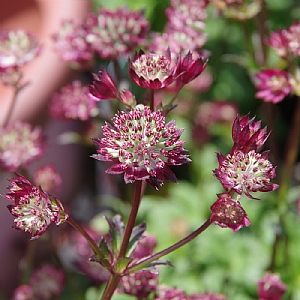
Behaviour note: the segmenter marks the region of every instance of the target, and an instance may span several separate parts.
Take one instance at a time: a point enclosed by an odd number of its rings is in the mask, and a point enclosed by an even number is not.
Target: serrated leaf
[[[106,241],[104,237],[101,237],[101,240],[99,244],[99,247],[105,257],[109,259],[112,254],[111,251],[108,246]]]
[[[146,223],[144,222],[138,225],[133,228],[132,232],[128,246],[127,251],[127,256],[130,256],[131,254],[134,250],[139,240],[143,235],[143,234],[146,230]]]
[[[125,271],[128,266],[132,260],[132,258],[126,257],[124,258],[122,258],[118,259],[118,260],[115,265],[115,269],[114,267],[116,273],[120,274]]]

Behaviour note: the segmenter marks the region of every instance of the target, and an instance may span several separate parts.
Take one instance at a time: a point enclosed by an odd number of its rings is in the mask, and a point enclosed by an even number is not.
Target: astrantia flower
[[[19,286],[14,290],[14,291],[13,295],[12,300],[30,300],[34,299],[34,293],[33,288],[31,285],[27,284],[23,284]]]
[[[34,271],[34,272],[31,276],[29,282],[32,287],[34,291],[35,299],[44,300],[50,300],[60,296],[64,288],[65,276],[64,272],[49,264],[46,264]]]
[[[205,23],[203,21],[207,18],[207,14],[205,9],[209,2],[208,0],[198,1],[200,0],[172,0],[170,6],[166,9],[165,13],[168,20],[168,26],[180,31],[183,27],[188,26],[197,30],[201,30],[205,27]]]
[[[207,38],[206,34],[197,31],[187,26],[178,31],[171,28],[166,28],[162,34],[158,33],[153,34],[151,38],[151,44],[147,48],[148,50],[157,54],[164,54],[167,48],[169,48],[173,56],[182,55],[186,55],[190,51],[196,50],[200,50],[206,42]]]
[[[256,88],[259,90],[256,94],[256,97],[261,99],[266,102],[277,103],[281,101],[290,93],[291,89],[289,82],[288,73],[282,70],[272,69],[268,69],[260,72],[256,74],[254,83]]]
[[[84,66],[93,59],[94,52],[89,44],[86,39],[87,34],[87,30],[84,24],[77,24],[70,20],[64,20],[61,25],[60,30],[52,36],[54,41],[55,49],[62,58],[63,60],[68,61],[80,66]]]
[[[206,67],[207,63],[207,61],[205,62],[202,56],[195,52],[188,52],[188,54],[182,58],[181,57],[180,62],[178,68],[178,72],[183,75],[179,75],[179,81],[184,84],[188,83],[197,77],[203,72]]]
[[[44,191],[49,192],[53,190],[58,188],[61,184],[62,180],[60,175],[56,170],[54,166],[50,164],[49,164],[39,168],[35,171],[33,176],[34,178],[34,182],[36,186],[40,186],[42,187]]]
[[[136,52],[132,61],[128,61],[129,70],[129,74],[133,82],[138,85],[144,88],[157,89],[165,87],[169,85],[176,80],[179,75],[178,72],[178,62],[172,62],[171,57],[171,53],[169,49],[165,52],[165,55],[161,55],[152,53],[146,53],[141,49],[138,54]]]
[[[158,274],[153,273],[147,270],[143,270],[126,276],[123,276],[120,282],[118,290],[119,293],[123,293],[131,295],[136,297],[136,299],[148,299],[149,295],[155,293],[157,288],[159,278]]]
[[[296,21],[298,22],[294,22],[285,32],[285,36],[288,42],[288,47],[292,54],[293,53],[295,55],[300,57],[300,21]]]
[[[251,224],[248,218],[246,213],[240,204],[240,203],[232,199],[228,194],[225,193],[218,196],[219,198],[210,208],[212,213],[210,219],[211,221],[224,228],[229,228],[234,231],[238,231],[240,229],[244,226],[250,226]]]
[[[173,299],[180,300],[187,300],[188,298],[185,292],[179,288],[175,287],[170,287],[163,285],[158,287],[157,296],[154,298],[157,300],[175,300]]]
[[[146,42],[146,37],[149,31],[149,23],[145,17],[143,11],[131,11],[126,6],[113,11],[103,8],[100,9],[97,15],[91,14],[90,15],[87,21],[87,25],[89,28],[89,32],[87,36],[87,40],[102,59],[112,60],[116,60],[119,56],[128,54],[138,46],[143,46]]]
[[[267,133],[267,127],[261,128],[261,121],[254,122],[255,118],[249,119],[248,115],[241,117],[237,116],[234,121],[232,128],[232,137],[234,144],[232,148],[231,153],[232,154],[237,150],[247,153],[252,150],[256,151],[263,146],[269,136],[269,133]]]
[[[211,293],[205,293],[203,294],[195,294],[189,295],[187,299],[190,300],[227,300],[227,297],[221,294]]]
[[[149,108],[139,104],[135,109],[128,112],[121,112],[113,118],[113,125],[107,124],[103,126],[103,138],[98,138],[92,139],[99,149],[97,154],[93,155],[92,157],[101,161],[111,161],[115,163],[105,172],[112,174],[119,174],[124,173],[124,179],[126,183],[132,183],[137,180],[145,180],[151,185],[157,189],[162,185],[165,179],[175,182],[177,182],[176,176],[167,165],[180,165],[191,161],[188,157],[188,151],[182,148],[184,142],[179,140],[183,130],[176,127],[175,120],[165,124],[165,118],[160,111],[152,112]]]
[[[66,119],[81,120],[83,121],[88,120],[92,117],[97,116],[98,110],[96,103],[90,98],[89,93],[89,89],[87,86],[83,86],[80,81],[73,81],[72,83],[67,85],[62,88],[59,92],[55,93],[51,100],[49,108],[49,112],[52,117],[60,119]]]
[[[258,281],[258,293],[259,299],[264,300],[281,300],[283,296],[285,293],[287,287],[286,286],[281,280],[279,274],[273,274],[269,272],[267,272],[264,276],[265,277]]]
[[[0,166],[5,169],[9,171],[15,171],[21,168],[26,167],[29,163],[38,158],[43,154],[45,148],[44,145],[44,140],[41,128],[37,127],[32,127],[31,124],[17,121],[17,122],[4,128],[0,128]]]
[[[278,184],[271,184],[270,181],[276,176],[275,169],[269,160],[268,161],[269,152],[257,153],[253,150],[247,153],[243,153],[242,151],[236,151],[232,154],[228,154],[225,158],[221,153],[217,153],[217,157],[219,162],[219,167],[213,171],[214,175],[221,183],[226,190],[233,190],[240,195],[244,192],[246,196],[252,199],[256,199],[249,192],[270,192],[278,188]]]
[[[14,68],[19,67],[29,62],[35,58],[39,54],[41,47],[38,43],[35,37],[30,33],[24,30],[6,30],[0,32],[0,71],[10,68]]]
[[[94,81],[93,81],[92,85],[89,85],[89,90],[91,99],[97,101],[113,99],[117,98],[118,92],[117,86],[112,76],[108,73],[106,69],[102,68],[101,67],[99,71],[97,74],[93,74]]]
[[[265,43],[270,46],[276,51],[277,55],[283,58],[287,58],[288,52],[288,40],[285,34],[287,32],[284,30],[279,29],[279,30],[275,32],[271,32],[269,38],[265,40]]]
[[[34,186],[24,177],[21,175],[17,174],[17,177],[9,180],[11,184],[8,188],[10,192],[6,196],[7,199],[16,203],[7,206],[13,216],[15,216],[14,225],[15,228],[33,234],[31,239],[35,239],[39,237],[47,230],[51,223],[59,225],[67,220],[68,216],[64,211],[63,206],[57,198],[48,194],[41,189]]]

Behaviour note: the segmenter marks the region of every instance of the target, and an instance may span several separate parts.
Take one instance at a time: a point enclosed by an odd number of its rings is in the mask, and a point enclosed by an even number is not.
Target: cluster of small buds
[[[12,215],[16,217],[14,221],[14,226],[16,229],[31,233],[31,239],[36,239],[43,235],[52,223],[59,225],[65,222],[68,217],[59,199],[45,192],[39,187],[34,186],[23,176],[17,173],[17,177],[9,179],[11,185],[7,188],[10,192],[6,194],[7,199],[15,203],[7,206]]]
[[[49,112],[52,117],[60,119],[69,120],[80,120],[85,121],[97,115],[99,111],[98,112],[97,104],[91,98],[89,94],[89,88],[83,85],[77,80],[65,86],[58,92],[52,97],[49,107]]]
[[[94,51],[98,54],[100,58],[110,60],[115,60],[120,56],[128,55],[132,51],[138,46],[141,47],[146,44],[146,38],[150,29],[148,20],[144,16],[144,11],[134,11],[130,10],[126,7],[112,11],[102,7],[97,14],[90,14],[86,22],[89,29],[86,39],[91,45]]]
[[[31,124],[18,121],[11,125],[5,126],[7,127],[0,128],[0,165],[3,169],[14,172],[29,165],[33,161],[40,157],[44,153],[45,147],[44,143],[44,139],[41,128],[37,127],[33,127]]]
[[[64,288],[65,279],[65,275],[64,271],[60,270],[53,266],[48,264],[45,264],[38,269],[34,271],[29,280],[29,284],[33,289],[34,299],[45,300],[50,300],[54,298],[59,297],[62,292]]]
[[[229,299],[225,296],[221,294],[213,293],[205,293],[203,294],[193,294],[188,296],[188,300],[227,300]]]
[[[259,300],[281,300],[285,293],[287,287],[286,286],[281,280],[279,274],[275,274],[273,273],[267,272],[262,279],[261,279],[257,282],[258,288],[258,292]]]
[[[243,194],[252,199],[259,199],[254,197],[249,193],[262,192],[271,192],[278,188],[278,184],[271,184],[270,182],[275,176],[275,168],[268,159],[269,155],[269,150],[262,153],[255,152],[265,143],[268,136],[266,128],[261,129],[261,121],[254,122],[254,119],[249,119],[247,115],[241,118],[238,115],[234,122],[232,130],[232,136],[234,143],[230,154],[225,157],[221,153],[217,153],[219,165],[213,172],[215,177],[220,181],[226,192],[219,195],[219,199],[211,206],[212,215],[210,220],[222,227],[228,227],[235,231],[239,230],[242,226],[249,226],[250,222],[247,218],[246,213],[238,201],[233,199],[232,196],[234,193],[238,193],[238,199]]]
[[[177,182],[176,176],[167,165],[181,165],[191,161],[188,157],[188,151],[182,147],[184,143],[180,138],[183,130],[176,127],[175,121],[165,123],[165,118],[160,111],[152,112],[149,108],[142,105],[137,105],[134,109],[127,112],[121,112],[113,118],[113,125],[107,124],[103,126],[103,138],[94,138],[93,140],[98,148],[97,153],[91,157],[101,161],[111,161],[115,163],[105,172],[111,174],[120,174],[124,173],[124,179],[126,183],[132,183],[138,180],[145,180],[152,186],[157,189],[161,186],[166,179],[173,182]]]
[[[57,189],[61,186],[62,180],[61,176],[60,175],[56,170],[54,165],[50,164],[38,168],[35,172],[34,171],[33,178],[34,184],[37,186],[41,186],[42,189],[46,192],[50,192]]]
[[[205,27],[205,20],[207,16],[206,9],[209,1],[205,0],[201,1],[193,0],[172,0],[170,5],[166,10],[167,22],[162,34],[154,33],[151,44],[148,47],[149,50],[158,53],[163,53],[166,49],[166,44],[170,48],[171,52],[177,55],[181,54],[184,55],[189,51],[197,51],[201,49],[206,42],[207,38],[203,31]]]
[[[175,287],[170,287],[165,285],[161,285],[160,287],[159,285],[157,292],[157,296],[154,298],[157,300],[164,300],[169,299],[169,300],[173,299],[180,300],[186,300],[188,299],[186,293],[182,289]]]

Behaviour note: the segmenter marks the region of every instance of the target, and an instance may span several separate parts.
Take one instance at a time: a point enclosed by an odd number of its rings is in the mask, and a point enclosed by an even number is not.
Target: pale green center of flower
[[[170,74],[171,69],[170,66],[170,60],[164,56],[155,54],[142,54],[137,60],[132,63],[136,73],[139,77],[143,77],[147,80],[153,80],[157,79],[161,81],[164,81]]]

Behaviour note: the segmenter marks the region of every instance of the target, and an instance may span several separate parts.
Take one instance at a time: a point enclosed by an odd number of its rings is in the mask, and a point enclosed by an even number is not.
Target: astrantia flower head
[[[288,73],[282,70],[272,69],[268,69],[260,72],[256,74],[254,83],[256,88],[259,90],[256,94],[256,97],[261,99],[266,102],[277,103],[281,101],[290,93],[291,89],[289,82],[289,78]]]
[[[149,295],[155,293],[157,288],[159,278],[158,274],[151,272],[147,270],[143,270],[126,276],[123,276],[119,285],[118,292],[128,294],[136,297],[136,299],[148,299]]]
[[[97,101],[113,99],[117,98],[118,92],[117,86],[112,76],[108,73],[106,69],[102,68],[101,67],[97,74],[93,74],[94,81],[93,81],[92,85],[89,85],[90,96],[93,100]]]
[[[167,8],[165,12],[168,20],[168,26],[180,31],[183,27],[188,26],[196,30],[201,30],[205,27],[205,23],[203,21],[207,18],[207,14],[205,9],[209,2],[208,0],[201,0],[203,1],[195,0],[172,0],[171,5]]]
[[[231,153],[232,154],[237,150],[247,153],[252,150],[256,151],[263,146],[269,136],[269,133],[267,133],[267,127],[261,128],[261,121],[255,122],[255,118],[250,119],[248,115],[241,117],[237,116],[234,121],[232,128],[232,137],[234,144],[232,148]]]
[[[132,61],[128,61],[129,70],[129,74],[133,82],[143,88],[157,89],[165,87],[169,85],[176,80],[179,75],[178,72],[178,62],[173,62],[171,58],[171,53],[169,49],[163,55],[152,53],[146,53],[141,49],[138,54],[136,52]]]
[[[49,108],[49,112],[52,117],[60,119],[79,120],[85,121],[97,115],[98,109],[96,103],[90,98],[89,93],[89,89],[87,86],[83,86],[79,81],[73,81],[72,83],[67,85],[62,88],[59,92],[55,93],[51,100]]]
[[[8,188],[10,192],[6,196],[7,199],[15,203],[7,206],[13,216],[15,216],[14,225],[15,228],[33,234],[31,239],[35,239],[39,237],[47,230],[51,223],[59,225],[67,220],[68,216],[64,211],[63,206],[57,198],[48,194],[41,189],[34,186],[22,175],[17,174],[17,177],[9,180],[11,184]]]
[[[89,44],[86,39],[87,34],[87,30],[84,24],[77,24],[70,20],[64,20],[61,25],[59,32],[55,33],[52,37],[54,41],[55,49],[61,57],[64,60],[72,63],[76,66],[84,66],[88,64],[93,58],[94,52]]]
[[[4,128],[0,128],[0,166],[5,169],[9,171],[15,171],[21,168],[26,167],[29,163],[38,158],[43,154],[45,149],[44,142],[44,138],[42,134],[41,128],[37,127],[32,127],[31,124],[18,121]]]
[[[19,67],[29,62],[35,58],[39,54],[41,47],[38,43],[35,37],[30,33],[24,30],[6,30],[0,32],[0,71],[10,68],[14,68]]]
[[[169,287],[167,286],[163,285],[158,287],[157,296],[154,298],[157,300],[174,300],[172,299],[181,300],[187,300],[188,298],[185,292],[179,288],[175,287]]]
[[[265,43],[270,46],[276,51],[277,55],[283,58],[287,58],[288,54],[288,40],[285,34],[287,32],[284,30],[280,29],[275,32],[271,32],[269,38],[265,40]]]
[[[178,31],[171,28],[166,28],[162,34],[158,33],[153,34],[151,38],[151,44],[146,48],[150,51],[152,51],[158,54],[164,54],[168,46],[173,56],[186,55],[190,51],[196,50],[200,50],[206,42],[207,38],[206,34],[197,31],[187,26]]]
[[[128,54],[138,46],[143,46],[146,42],[146,37],[149,31],[149,23],[145,17],[143,11],[134,11],[130,10],[126,7],[119,8],[115,11],[111,11],[105,8],[100,9],[97,15],[91,14],[90,15],[87,21],[87,25],[89,28],[89,32],[87,36],[87,40],[102,59],[112,60],[116,60],[119,56]]]
[[[232,199],[229,194],[224,193],[217,196],[220,198],[210,207],[212,213],[210,219],[211,221],[224,228],[229,228],[234,231],[238,231],[240,229],[244,226],[250,226],[251,224],[248,218],[246,213],[240,204],[240,203]]]
[[[175,120],[165,124],[165,118],[160,111],[152,112],[149,108],[139,104],[136,108],[128,112],[121,112],[113,118],[113,125],[107,124],[103,126],[103,138],[94,138],[93,141],[99,149],[97,150],[98,154],[93,155],[92,157],[101,161],[111,161],[115,163],[105,172],[112,174],[119,174],[124,173],[124,179],[126,183],[132,183],[138,180],[146,180],[149,184],[157,189],[162,185],[164,180],[177,181],[176,176],[167,165],[180,165],[191,161],[188,157],[188,151],[183,148],[184,141],[179,140],[183,130],[176,127]]]
[[[62,292],[64,287],[65,277],[64,271],[60,270],[53,266],[48,264],[46,264],[34,271],[34,272],[31,276],[29,282],[33,288],[35,299],[44,300],[50,300],[55,298],[59,296]]]
[[[249,192],[270,192],[278,188],[278,184],[271,184],[270,181],[276,176],[275,169],[269,160],[268,161],[269,152],[257,153],[253,150],[245,154],[243,151],[236,151],[232,154],[228,154],[225,158],[221,153],[217,153],[219,163],[219,167],[213,171],[214,175],[221,183],[226,190],[233,190],[240,195],[243,193],[248,197],[252,199],[256,199]]]
[[[61,184],[62,180],[60,175],[56,170],[54,166],[54,165],[49,164],[39,168],[35,171],[33,176],[34,178],[34,182],[36,186],[41,186],[44,191],[49,192],[58,188]]]
[[[23,284],[19,286],[14,290],[14,291],[12,299],[15,300],[30,300],[34,299],[34,293],[33,288],[31,285],[27,284]]]
[[[278,274],[267,272],[264,277],[260,280],[258,282],[258,293],[259,299],[266,300],[281,300],[283,296],[285,293],[287,287],[286,286],[281,280],[279,274]]]
[[[289,47],[290,52],[299,57],[300,57],[300,21],[295,21],[285,32],[285,36],[288,42],[288,49]]]

